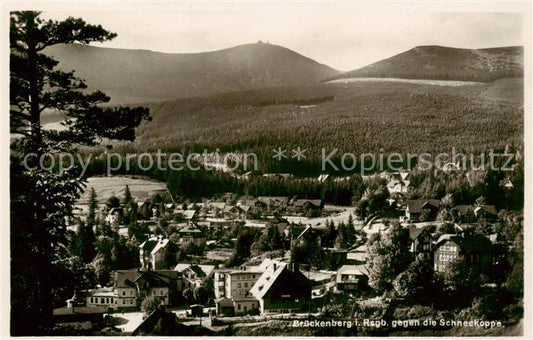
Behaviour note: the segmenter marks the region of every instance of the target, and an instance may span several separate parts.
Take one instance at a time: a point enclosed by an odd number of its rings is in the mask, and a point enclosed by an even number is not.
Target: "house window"
[[[125,296],[126,295],[126,291],[122,291],[122,295]]]
[[[238,288],[241,288],[241,283],[238,283]]]
[[[248,284],[246,281],[244,284],[245,289],[246,288],[248,288]]]
[[[164,291],[162,290],[160,290],[160,295],[163,296],[164,295]]]
[[[241,304],[238,304],[237,307],[238,310],[241,310]]]
[[[130,290],[130,296],[133,296],[133,290]]]

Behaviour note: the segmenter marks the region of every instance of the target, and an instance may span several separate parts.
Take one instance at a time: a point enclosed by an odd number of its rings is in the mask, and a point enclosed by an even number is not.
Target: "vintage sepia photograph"
[[[531,110],[531,1],[504,3],[418,2],[160,2],[99,1],[66,3],[9,1],[3,4],[4,79],[6,154],[5,227],[6,333],[11,336],[264,336],[395,337],[526,336],[524,231],[526,122]]]

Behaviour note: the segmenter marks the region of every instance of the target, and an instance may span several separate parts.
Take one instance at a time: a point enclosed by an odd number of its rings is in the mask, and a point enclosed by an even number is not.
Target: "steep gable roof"
[[[278,203],[284,204],[288,202],[288,197],[278,196],[260,196],[256,199],[266,204],[273,202],[280,202]]]
[[[190,219],[194,218],[198,211],[189,209],[182,212],[184,218],[186,219]]]
[[[169,239],[164,239],[160,241],[159,241],[157,245],[154,248],[151,253],[151,254],[155,254],[161,250],[166,248],[171,242]]]
[[[412,241],[419,237],[426,229],[428,226],[417,227],[413,225],[412,224],[409,228],[409,234],[410,238]]]
[[[321,207],[322,205],[322,200],[320,199],[298,199],[294,202],[294,206],[299,207],[308,204],[312,205],[316,207]]]
[[[192,226],[187,225],[178,230],[178,234],[202,234],[202,231]]]
[[[306,235],[304,234],[306,234],[311,231],[311,227],[309,224],[296,238],[296,239],[300,239]]]
[[[191,265],[188,269],[193,271],[198,277],[205,277],[206,275],[206,273],[197,265]]]
[[[196,273],[197,276],[201,277],[205,277],[210,275],[213,271],[215,267],[216,266],[210,265],[201,265],[186,263],[178,263],[174,269],[175,270],[173,271],[182,272],[189,269]]]
[[[146,288],[147,282],[150,287],[169,287],[172,281],[180,277],[181,274],[177,272],[169,270],[163,270],[153,271],[150,270],[141,272],[140,273],[139,277],[136,278],[135,283],[139,284],[140,288]]]
[[[495,206],[493,205],[484,205],[477,207],[473,210],[476,214],[481,210],[491,215],[497,216],[498,214],[498,213]]]
[[[139,248],[140,248],[147,252],[152,252],[152,250],[156,247],[159,242],[159,240],[155,239],[148,239],[140,245],[139,244]]]
[[[439,237],[437,242],[437,246],[438,246],[448,240],[453,242],[464,251],[469,252],[475,252],[479,251],[481,252],[490,250],[491,243],[489,239],[483,235],[479,234],[474,235],[464,236],[452,234],[444,234]]]
[[[440,201],[435,199],[428,199],[426,200],[408,200],[407,203],[407,207],[410,213],[420,213],[424,209],[439,208],[440,204]]]
[[[450,239],[453,241],[461,248],[469,252],[481,251],[486,251],[490,249],[491,243],[489,239],[483,235],[477,234],[478,235],[466,236],[465,237],[459,236],[454,236]]]
[[[250,292],[256,299],[260,299],[264,297],[264,296],[270,289],[274,283],[280,275],[286,269],[287,263],[282,263],[274,267],[270,267],[263,273],[255,284],[250,291]]]
[[[119,288],[135,287],[134,283],[136,279],[140,276],[140,272],[136,269],[133,269],[129,270],[119,270],[115,271],[114,278],[114,287]]]

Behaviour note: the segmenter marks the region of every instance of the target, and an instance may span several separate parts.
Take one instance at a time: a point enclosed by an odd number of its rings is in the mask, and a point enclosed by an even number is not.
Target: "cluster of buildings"
[[[142,302],[147,297],[152,296],[165,305],[175,305],[182,297],[182,293],[185,288],[197,284],[194,280],[189,278],[189,270],[202,272],[201,277],[207,277],[208,273],[203,272],[202,268],[192,264],[187,265],[181,264],[180,270],[152,270],[142,269],[120,270],[115,271],[111,286],[74,292],[74,296],[67,301],[67,307],[89,307],[102,308],[106,311],[134,311],[139,310]]]
[[[409,232],[409,250],[413,256],[433,262],[433,268],[435,273],[445,273],[449,271],[456,260],[464,260],[471,265],[479,266],[482,272],[486,272],[492,264],[496,263],[498,254],[494,250],[493,243],[495,239],[494,235],[484,236],[486,235],[465,232],[460,225],[456,225],[455,233],[437,234],[431,225],[416,226],[411,225],[407,227]],[[368,253],[366,245],[347,251],[347,261],[354,264],[344,265],[337,270],[335,289],[353,293],[364,291],[368,286],[368,275],[367,262],[373,254]]]
[[[434,199],[427,199],[425,200],[409,200],[406,205],[404,222],[412,222],[412,223],[428,221],[435,221],[440,210],[441,201]],[[455,208],[457,213],[458,221],[462,223],[466,223],[483,222],[492,223],[498,218],[498,212],[494,205],[480,205],[476,206],[470,205],[459,205]]]
[[[153,270],[143,269],[121,270],[115,271],[112,286],[74,292],[74,296],[67,301],[67,309],[92,308],[101,312],[116,311],[134,311],[139,310],[143,300],[151,295],[164,306],[176,306],[183,303],[182,294],[185,289],[193,289],[207,285],[210,280],[214,290],[217,315],[234,315],[295,312],[305,309],[311,297],[311,288],[310,281],[295,265],[276,260],[265,259],[261,264],[247,268],[221,268],[217,269],[212,265],[203,265],[180,263],[172,270]]]
[[[292,199],[282,196],[260,196],[256,198],[243,197],[233,204],[224,202],[207,202],[199,204],[200,208],[199,219],[206,219],[216,217],[231,220],[242,220],[240,221],[252,220],[257,217],[265,214],[282,213],[301,214],[307,211],[313,211],[320,212],[324,206],[324,202],[320,199]]]
[[[459,205],[455,207],[456,221],[450,222],[436,221],[441,207],[441,201],[433,199],[424,199],[420,200],[407,200],[405,208],[405,215],[400,217],[403,227],[408,228],[410,241],[409,249],[413,256],[431,261],[435,272],[444,273],[448,271],[456,260],[462,259],[473,265],[478,265],[481,270],[485,271],[498,260],[498,255],[493,246],[497,239],[496,234],[486,235],[475,232],[474,225],[494,223],[498,217],[498,212],[494,205]],[[366,244],[351,250],[347,253],[347,260],[356,264],[343,266],[337,271],[336,288],[343,290],[355,291],[362,288],[368,280],[366,263],[371,255],[367,251]],[[438,234],[435,227],[443,223],[450,223],[453,227],[453,233]],[[385,227],[376,231],[385,233],[389,232],[389,226]]]
[[[367,290],[369,273],[366,265],[371,255],[366,247],[359,242],[351,249],[346,250],[331,248],[324,239],[325,230],[319,230],[310,226],[291,225],[280,216],[321,212],[325,203],[319,199],[302,199],[270,196],[253,198],[244,197],[234,201],[232,194],[220,199],[179,206],[173,203],[150,203],[146,200],[138,204],[139,218],[138,223],[146,223],[151,234],[142,235],[143,239],[138,248],[141,268],[128,270],[116,270],[110,286],[76,292],[63,309],[57,309],[57,318],[66,321],[75,310],[88,314],[92,311],[129,311],[139,310],[144,299],[151,296],[166,306],[176,306],[184,303],[184,289],[194,290],[203,287],[213,292],[214,297],[210,304],[215,305],[217,314],[223,316],[277,313],[289,313],[307,310],[313,298],[319,297],[331,289],[356,294]],[[179,263],[178,254],[188,244],[204,249],[220,240],[209,240],[205,232],[211,228],[227,229],[236,222],[252,227],[266,227],[268,223],[277,227],[285,248],[316,241],[322,248],[346,253],[345,264],[335,271],[302,270],[290,260],[286,261],[266,258],[258,265],[234,268],[199,263],[215,263],[206,254],[195,263]],[[455,233],[437,235],[434,226],[442,204],[439,200],[405,200],[405,214],[399,220],[409,230],[409,249],[414,257],[424,258],[433,262],[435,272],[446,272],[457,259],[464,259],[469,263],[478,264],[487,269],[493,261],[492,247],[493,237],[468,233],[465,225],[478,222],[491,223],[497,219],[498,213],[492,205],[462,205],[455,207],[458,220],[455,225]],[[391,194],[405,194],[410,184],[410,175],[406,172],[380,174],[387,182],[387,188]],[[125,207],[117,207],[105,212],[102,218],[124,235],[128,235],[120,224]],[[171,222],[165,227],[174,229],[177,237],[170,239],[156,233],[158,219],[170,216]],[[218,263],[228,256],[216,253]],[[223,252],[227,249],[215,247],[214,251]],[[233,245],[227,245],[229,256]]]
[[[250,227],[266,227],[265,217],[271,217],[276,214],[297,215],[303,214],[316,216],[320,214],[324,206],[323,199],[291,199],[281,196],[260,196],[256,198],[243,197],[237,201],[232,201],[232,195],[228,193],[226,197],[216,200],[209,200],[199,203],[179,205],[172,203],[152,203],[145,201],[137,203],[138,215],[138,223],[148,225],[153,232],[157,227],[156,221],[165,216],[171,216],[180,222],[173,224],[179,228],[187,226],[223,226],[239,221]],[[125,211],[125,207],[118,207],[107,210],[105,205],[100,205],[99,217],[110,225],[122,235],[127,236],[127,227],[120,223]],[[87,207],[77,209],[78,218],[83,219],[87,214]]]

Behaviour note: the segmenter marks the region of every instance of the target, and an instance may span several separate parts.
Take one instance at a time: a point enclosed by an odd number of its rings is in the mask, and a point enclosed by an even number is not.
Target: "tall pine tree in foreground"
[[[135,128],[145,119],[149,119],[149,110],[144,108],[102,107],[111,99],[100,91],[88,92],[86,84],[72,73],[56,69],[58,62],[42,53],[47,47],[58,44],[85,44],[110,40],[117,35],[97,26],[88,24],[80,19],[69,18],[63,21],[43,20],[39,12],[25,11],[10,13],[10,129],[15,138],[11,145],[10,179],[11,183],[11,335],[37,335],[46,334],[51,325],[53,308],[64,304],[56,295],[63,283],[59,275],[64,269],[66,246],[66,234],[65,217],[71,215],[73,202],[78,198],[85,185],[77,167],[61,172],[55,170],[47,171],[39,167],[39,158],[47,153],[74,152],[77,145],[96,145],[105,139],[135,140]],[[49,131],[42,129],[41,116],[46,111],[60,112],[65,119],[63,131]]]

